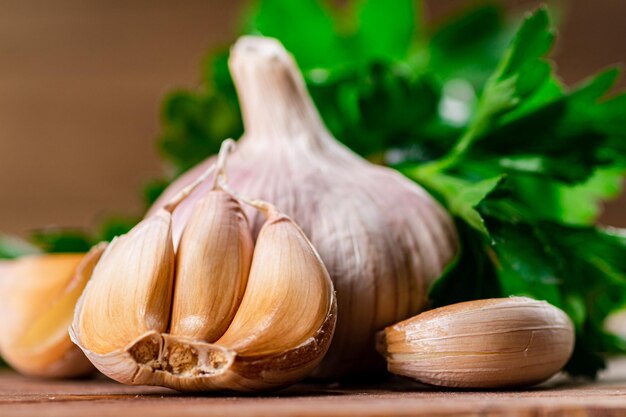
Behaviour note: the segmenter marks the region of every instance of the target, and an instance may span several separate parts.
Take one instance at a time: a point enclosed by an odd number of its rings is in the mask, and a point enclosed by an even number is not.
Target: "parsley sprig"
[[[437,305],[497,295],[525,295],[545,300],[565,310],[573,320],[577,333],[576,351],[567,368],[571,373],[592,376],[604,365],[599,352],[622,351],[624,342],[604,331],[603,322],[607,315],[624,306],[626,299],[626,236],[623,232],[593,226],[599,199],[607,196],[602,191],[608,183],[610,193],[614,193],[616,180],[624,174],[624,154],[622,150],[626,135],[614,126],[626,122],[626,103],[624,95],[606,97],[619,72],[610,68],[571,90],[562,86],[554,73],[554,65],[546,58],[554,39],[547,10],[542,8],[526,17],[480,95],[474,115],[456,143],[441,158],[425,163],[404,163],[400,168],[404,173],[437,194],[456,218],[464,246],[458,260],[433,287],[431,295]]]

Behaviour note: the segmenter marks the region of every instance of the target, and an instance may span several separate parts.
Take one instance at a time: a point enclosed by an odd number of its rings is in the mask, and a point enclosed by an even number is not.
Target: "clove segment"
[[[80,315],[74,325],[82,338],[90,341],[89,350],[97,354],[106,354],[125,345],[141,334],[149,331],[164,332],[168,328],[174,270],[174,252],[171,240],[171,214],[165,210],[161,210],[152,217],[138,224],[128,234],[114,239],[110,244],[97,265],[80,301]]]
[[[177,255],[176,278],[170,334],[213,342],[223,335],[238,309],[246,287],[254,245],[246,216],[237,200],[222,190],[214,190],[196,204],[193,214],[183,233]]]
[[[531,386],[544,381],[562,369],[572,354],[574,343],[574,331],[572,322],[563,311],[545,302],[523,297],[505,298],[469,301],[435,309],[388,327],[378,334],[378,350],[386,359],[390,372],[433,385],[463,388],[501,388]]]
[[[260,232],[256,244],[248,285],[244,299],[232,323],[218,343],[236,351],[241,355],[252,356],[283,353],[281,345],[298,346],[303,344],[312,336],[311,329],[321,329],[331,309],[333,288],[325,268],[318,255],[300,228],[289,218],[282,213],[272,212]]]
[[[106,245],[101,244],[96,246],[88,254],[52,254],[27,256],[16,260],[3,262],[0,268],[0,315],[3,319],[3,327],[0,333],[0,350],[4,358],[11,366],[22,374],[41,377],[62,378],[82,376],[93,372],[94,368],[79,349],[71,342],[67,330],[72,320],[74,307]]]

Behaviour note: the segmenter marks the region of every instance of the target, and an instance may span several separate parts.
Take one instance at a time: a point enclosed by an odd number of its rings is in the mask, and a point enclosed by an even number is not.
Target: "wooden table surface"
[[[302,384],[274,394],[261,396],[185,395],[163,388],[124,386],[103,378],[76,381],[50,381],[29,379],[7,371],[0,372],[0,416],[116,416],[172,416],[176,417],[199,416],[227,416],[231,415],[252,416],[454,416],[626,416],[626,360],[616,364],[595,383],[557,379],[536,388],[520,391],[481,392],[447,391],[401,381],[390,382],[378,387]]]

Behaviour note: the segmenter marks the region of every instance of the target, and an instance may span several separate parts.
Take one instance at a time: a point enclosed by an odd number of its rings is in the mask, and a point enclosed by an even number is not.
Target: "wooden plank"
[[[280,392],[262,396],[210,395],[184,395],[164,388],[123,386],[103,377],[82,381],[52,381],[29,379],[7,371],[0,373],[0,416],[7,416],[125,416],[148,415],[153,417],[164,416],[219,416],[230,415],[253,416],[434,416],[621,416],[626,415],[626,362],[600,381],[593,383],[558,379],[533,389],[518,391],[444,391],[404,381],[392,381],[380,386],[355,386],[302,384]]]

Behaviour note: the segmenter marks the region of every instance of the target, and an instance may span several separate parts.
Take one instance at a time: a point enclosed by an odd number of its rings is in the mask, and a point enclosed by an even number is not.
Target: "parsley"
[[[603,330],[603,319],[626,303],[626,238],[621,233],[590,225],[597,215],[598,199],[616,194],[624,170],[623,135],[614,125],[626,122],[626,107],[623,94],[613,97],[605,96],[619,73],[614,69],[605,71],[570,91],[559,84],[550,61],[546,59],[554,38],[546,9],[542,8],[525,19],[499,64],[487,81],[478,101],[474,116],[457,141],[443,157],[425,164],[405,163],[400,169],[436,194],[459,220],[463,249],[456,263],[433,288],[431,295],[437,305],[493,295],[525,295],[545,300],[565,310],[573,320],[577,333],[575,353],[567,367],[571,373],[592,376],[604,365],[599,352],[614,352],[623,350],[623,343]]]

